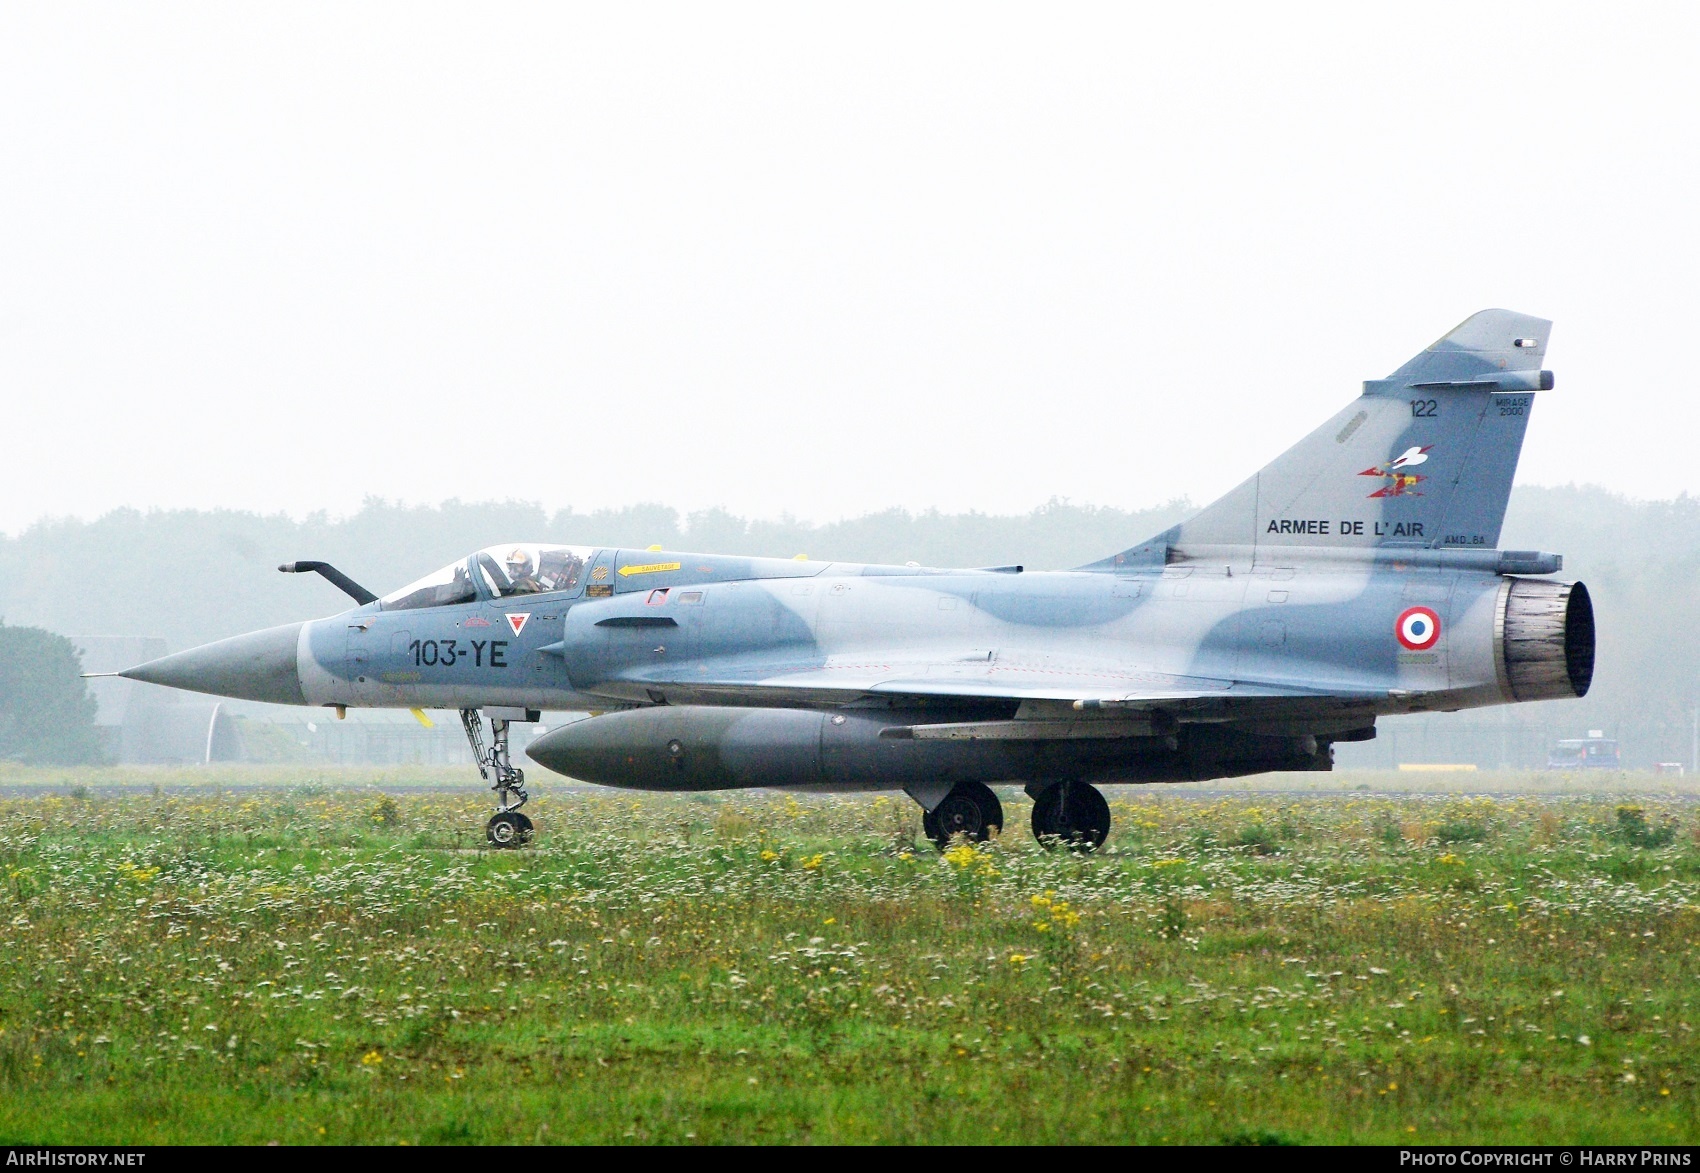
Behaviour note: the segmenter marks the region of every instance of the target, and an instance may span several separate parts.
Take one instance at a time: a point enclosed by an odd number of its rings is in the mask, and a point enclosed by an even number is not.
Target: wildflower
[[[817,871],[821,866],[823,859],[823,853],[818,853],[802,861],[801,865],[804,870],[809,871]]]
[[[764,862],[770,862],[779,858],[778,853],[768,849],[763,849],[760,853],[760,859]]]
[[[1008,960],[1010,964],[1018,965],[1030,960],[1030,956],[1017,952],[1009,954]]]
[[[382,1064],[383,1056],[375,1049],[368,1052],[362,1057],[360,1061],[362,1065],[370,1068],[374,1068]]]

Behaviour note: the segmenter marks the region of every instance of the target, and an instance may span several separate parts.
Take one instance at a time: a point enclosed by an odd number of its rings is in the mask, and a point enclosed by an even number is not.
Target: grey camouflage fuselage
[[[1585,588],[1534,578],[1560,569],[1556,555],[1497,551],[1500,524],[1536,391],[1552,386],[1541,366],[1549,323],[1503,311],[1483,311],[1364,394],[1262,471],[1189,521],[1112,557],[1074,571],[942,570],[630,550],[516,546],[506,566],[496,546],[405,591],[334,617],[237,637],[130,670],[134,678],[256,699],[309,705],[595,711],[534,741],[528,753],[547,767],[604,785],[681,790],[746,786],[905,787],[928,807],[958,782],[1160,781],[1330,767],[1332,742],[1372,737],[1377,716],[1583,695],[1593,672],[1593,622]],[[553,558],[553,580],[536,565]]]

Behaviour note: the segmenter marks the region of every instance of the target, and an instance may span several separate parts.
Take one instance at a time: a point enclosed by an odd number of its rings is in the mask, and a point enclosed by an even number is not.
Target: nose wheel
[[[487,749],[484,740],[482,715],[477,708],[460,709],[463,726],[481,775],[497,795],[497,812],[486,825],[487,839],[492,847],[501,849],[521,847],[532,838],[533,824],[519,810],[528,800],[523,771],[512,765],[509,748],[509,718],[492,716],[490,744]]]
[[[534,826],[527,816],[517,811],[506,811],[494,815],[487,824],[487,839],[491,847],[499,849],[516,848],[523,845],[531,839]]]
[[[1106,841],[1111,825],[1111,816],[1107,802],[1099,790],[1088,784],[1076,781],[1064,781],[1051,786],[1035,796],[1031,819],[1032,832],[1041,844],[1049,849],[1060,845],[1077,852],[1085,853],[1097,850]]]

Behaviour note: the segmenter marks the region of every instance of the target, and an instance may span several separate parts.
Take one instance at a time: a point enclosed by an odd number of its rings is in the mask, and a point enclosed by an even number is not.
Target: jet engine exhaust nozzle
[[[1509,582],[1502,601],[1500,653],[1506,689],[1517,702],[1584,697],[1590,688],[1595,662],[1595,627],[1590,595],[1585,585],[1513,578]]]

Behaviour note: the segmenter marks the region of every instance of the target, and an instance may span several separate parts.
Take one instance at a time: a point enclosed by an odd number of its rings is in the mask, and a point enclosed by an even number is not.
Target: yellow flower
[[[366,1053],[360,1060],[361,1064],[368,1067],[375,1067],[379,1065],[383,1062],[383,1057],[380,1052],[374,1049]]]
[[[823,858],[823,853],[818,853],[803,861],[801,865],[804,870],[813,871],[818,870],[821,866]]]
[[[156,867],[139,867],[132,863],[126,861],[117,865],[116,870],[128,880],[138,885],[144,886],[152,882],[158,876],[160,868]]]
[[[770,862],[779,858],[778,854],[770,849],[763,849],[760,854],[760,859],[764,862]]]
[[[1008,961],[1012,964],[1021,964],[1030,959],[1028,955],[1017,952],[1009,954]]]
[[[976,861],[977,854],[976,850],[966,843],[960,843],[951,847],[944,852],[944,859],[959,870],[965,869]]]

